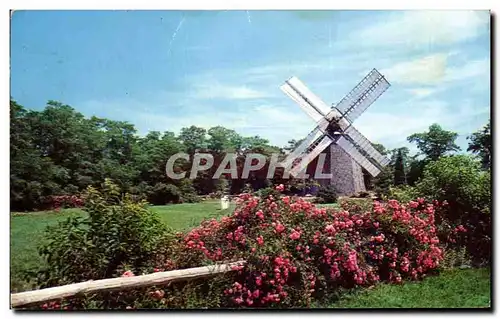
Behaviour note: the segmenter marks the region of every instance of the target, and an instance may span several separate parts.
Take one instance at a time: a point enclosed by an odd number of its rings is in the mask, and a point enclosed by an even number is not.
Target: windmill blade
[[[338,139],[337,144],[347,153],[352,157],[354,161],[364,168],[375,178],[381,171],[369,161],[357,150],[355,146],[344,137],[343,136]]]
[[[307,153],[301,159],[300,163],[294,167],[290,171],[291,176],[297,176],[301,171],[325,149],[331,144],[334,143],[332,139],[326,135],[322,136],[321,140],[317,140],[315,144],[310,148],[309,148]]]
[[[330,113],[330,107],[326,104],[318,97],[314,94],[296,77],[292,77],[283,84],[280,88],[283,91],[299,105],[315,122],[319,122],[329,111]]]
[[[290,167],[295,159],[309,148],[324,134],[322,130],[321,130],[318,125],[314,130],[310,132],[302,142],[285,158],[283,165],[286,168]]]
[[[344,134],[348,135],[353,142],[357,146],[367,153],[367,155],[374,159],[381,167],[385,167],[391,161],[386,157],[381,154],[374,148],[369,140],[357,130],[352,126],[351,126],[345,130]]]
[[[348,121],[352,122],[356,119],[379,97],[389,88],[390,84],[383,75],[379,73],[376,69],[373,69],[364,79],[336,105],[336,107]]]

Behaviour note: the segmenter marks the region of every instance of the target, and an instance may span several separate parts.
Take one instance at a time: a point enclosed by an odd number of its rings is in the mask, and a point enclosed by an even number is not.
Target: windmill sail
[[[309,148],[307,150],[301,158],[299,163],[290,170],[290,174],[293,176],[297,176],[300,172],[306,168],[309,163],[313,160],[324,150],[334,141],[326,135],[323,135],[320,139],[316,140],[314,144]]]
[[[352,126],[351,126],[345,130],[344,134],[348,135],[354,144],[363,150],[366,155],[372,158],[377,162],[379,167],[385,167],[390,161],[389,159],[381,154],[374,148],[369,140],[357,130]]]
[[[314,145],[315,142],[319,140],[319,139],[323,134],[319,127],[317,127],[312,131],[311,131],[301,143],[288,155],[284,161],[283,166],[286,168],[290,167],[293,163],[294,160],[299,156],[305,152]]]
[[[357,150],[356,146],[349,141],[343,136],[338,139],[337,144],[347,153],[352,157],[355,162],[365,169],[374,177],[375,177],[382,171],[378,168],[369,161]]]
[[[280,88],[302,108],[315,122],[318,122],[325,117],[324,116],[330,112],[330,107],[326,104],[318,97],[314,94],[296,77],[292,77],[284,83]]]
[[[376,69],[373,69],[363,80],[336,105],[336,107],[348,121],[352,123],[356,119],[382,94],[388,89],[390,85],[383,75],[379,73]]]

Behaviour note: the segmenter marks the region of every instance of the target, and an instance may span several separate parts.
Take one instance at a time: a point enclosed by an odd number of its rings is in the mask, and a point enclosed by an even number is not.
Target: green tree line
[[[258,171],[251,172],[247,179],[229,179],[213,180],[212,177],[226,152],[236,153],[239,177],[247,153],[258,153],[269,156],[273,153],[286,154],[301,142],[292,139],[284,149],[271,145],[268,140],[258,136],[245,137],[230,129],[218,126],[209,129],[193,126],[182,128],[179,133],[151,131],[144,136],[138,135],[137,130],[132,123],[95,117],[86,117],[70,106],[51,100],[42,111],[28,110],[11,98],[10,105],[10,202],[12,211],[46,209],[52,196],[78,194],[89,186],[99,186],[108,178],[125,191],[142,197],[153,204],[160,204],[196,201],[198,194],[208,194],[218,192],[238,193],[249,188],[258,189],[266,187],[274,182],[295,183],[279,179],[279,169],[273,181],[266,178],[268,164]],[[406,147],[389,150],[380,144],[372,144],[376,149],[391,158],[391,162],[378,177],[373,178],[365,171],[365,182],[368,188],[385,195],[391,186],[414,185],[422,175],[425,166],[445,155],[453,154],[460,149],[455,143],[457,133],[445,130],[437,124],[432,124],[428,131],[409,135],[408,141],[416,144],[420,152],[412,156]],[[196,179],[171,180],[165,175],[165,165],[171,155],[182,152],[192,155],[199,151],[211,153],[214,157],[213,168],[199,173]],[[484,170],[491,167],[491,138],[489,122],[485,127],[470,136],[468,150],[478,156]],[[190,172],[190,162],[176,161],[176,169]]]
[[[248,180],[235,182],[230,185],[227,181],[215,181],[209,178],[215,172],[216,166],[212,170],[204,172],[195,180],[170,180],[165,173],[165,165],[170,156],[179,152],[191,154],[200,151],[212,153],[217,163],[224,152],[236,152],[239,156],[237,165],[242,166],[244,153],[257,152],[265,155],[280,151],[280,148],[270,145],[269,141],[258,136],[245,137],[232,130],[219,126],[206,129],[194,126],[182,128],[180,133],[151,131],[144,136],[139,136],[134,125],[130,123],[95,117],[88,118],[70,106],[50,100],[42,111],[29,110],[11,99],[10,106],[10,202],[12,210],[29,210],[45,208],[51,196],[77,194],[89,186],[101,185],[107,177],[112,180],[124,191],[141,195],[154,204],[194,200],[196,194],[206,194],[231,187],[232,192],[240,192],[247,183],[266,184],[265,180],[251,173]],[[190,167],[188,163],[177,161],[176,165]]]

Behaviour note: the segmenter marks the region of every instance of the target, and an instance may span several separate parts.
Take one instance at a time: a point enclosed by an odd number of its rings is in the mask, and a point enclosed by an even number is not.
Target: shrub
[[[181,198],[181,193],[177,186],[170,184],[158,183],[154,185],[151,193],[148,198],[149,198],[149,202],[155,205],[164,205],[170,203],[179,203]]]
[[[353,209],[357,211],[360,210],[364,211],[368,211],[372,210],[374,201],[370,198],[352,198],[344,197],[338,201],[341,207],[346,207],[349,209]]]
[[[225,217],[220,222],[216,220],[206,221],[199,227],[192,230],[182,239],[164,269],[177,269],[224,261],[247,260],[247,265],[235,268],[236,272],[228,275],[232,283],[225,287],[221,304],[226,307],[296,307],[309,305],[313,298],[320,299],[335,291],[371,285],[380,281],[399,282],[405,279],[416,279],[437,268],[443,256],[435,233],[434,218],[434,206],[422,200],[404,206],[393,200],[386,205],[375,203],[370,212],[346,204],[343,211],[328,210],[324,208],[317,208],[312,204],[302,200],[288,197],[278,198],[271,196],[260,199],[249,194],[242,194],[238,200],[238,206],[231,217]]]
[[[491,217],[490,213],[491,199],[491,171],[483,171],[479,162],[467,155],[441,157],[438,161],[431,162],[425,167],[422,179],[416,185],[416,190],[421,197],[432,198],[448,203],[447,208],[440,211],[436,216],[437,222],[442,230],[442,238],[459,225],[463,225],[468,230],[467,235],[457,239],[453,246],[457,247],[466,246],[469,254],[475,263],[489,262],[491,255]]]
[[[321,203],[336,203],[338,197],[336,189],[331,185],[327,185],[329,186],[321,186],[318,191],[317,196],[320,200]]]
[[[60,195],[56,196],[52,196],[48,197],[47,202],[47,204],[51,210],[57,210],[63,208],[77,208],[81,207],[85,204],[84,203],[83,199],[79,196],[75,195]]]
[[[130,193],[134,200],[138,201],[145,200],[147,201],[150,197],[152,193],[152,186],[145,182],[141,182],[136,186],[131,187],[130,189]]]
[[[187,179],[182,179],[179,186],[179,190],[180,202],[183,203],[195,203],[200,201],[200,197],[198,196],[191,180]]]
[[[88,215],[84,217],[69,218],[65,221],[47,229],[47,241],[40,249],[40,253],[47,261],[47,267],[39,273],[38,279],[40,286],[45,287],[112,277],[121,272],[124,267],[133,271],[140,271],[148,265],[160,244],[165,244],[169,238],[169,232],[154,213],[146,209],[146,202],[136,202],[128,195],[121,195],[117,186],[107,180],[102,193],[89,186],[85,195],[85,205],[84,210]]]
[[[485,171],[481,170],[480,163],[469,156],[465,155],[457,155],[441,158],[434,162],[429,163],[424,169],[423,178],[417,183],[416,187],[419,193],[427,197],[442,201],[446,200],[452,208],[460,209],[460,211],[471,210],[488,213],[491,202],[490,171]]]
[[[420,195],[418,191],[413,187],[408,185],[399,185],[401,186],[394,187],[390,187],[386,199],[394,199],[399,201],[403,203],[407,203],[416,198],[420,197]]]
[[[387,195],[390,188],[393,185],[394,169],[390,164],[382,169],[381,173],[374,178],[373,179],[373,183],[374,187],[373,189],[376,195],[380,198],[381,198]]]

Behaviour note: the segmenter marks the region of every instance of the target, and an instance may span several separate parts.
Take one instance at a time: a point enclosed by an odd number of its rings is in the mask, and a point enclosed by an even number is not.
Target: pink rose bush
[[[60,195],[58,196],[50,196],[47,201],[47,205],[49,206],[49,209],[56,210],[58,210],[62,208],[78,208],[83,206],[84,204],[84,200],[80,197],[76,195]]]
[[[341,209],[318,208],[312,203],[296,198],[271,195],[260,199],[250,194],[242,194],[237,200],[237,207],[232,215],[219,221],[214,219],[206,221],[179,238],[178,247],[170,255],[164,266],[158,266],[162,271],[194,267],[207,264],[246,260],[246,265],[234,267],[233,272],[227,274],[228,284],[223,288],[222,305],[226,307],[284,307],[307,306],[315,299],[319,299],[336,290],[371,286],[380,282],[402,283],[407,280],[418,280],[439,267],[443,254],[436,231],[434,214],[438,203],[429,203],[422,199],[403,205],[393,199],[384,204],[375,201],[371,209],[365,210],[359,206],[345,203]],[[275,190],[283,191],[281,184]]]
[[[344,201],[339,209],[321,208],[296,197],[280,196],[285,187],[281,185],[262,196],[258,197],[251,194],[243,194],[239,196],[235,210],[228,216],[204,221],[197,227],[186,232],[175,234],[169,242],[157,250],[147,269],[126,267],[118,272],[117,276],[130,277],[151,273],[239,261],[246,261],[241,265],[232,267],[230,272],[206,278],[120,292],[110,292],[96,297],[103,308],[110,309],[217,307],[230,308],[275,308],[308,307],[314,302],[327,300],[332,294],[337,295],[347,290],[372,286],[382,282],[398,284],[411,280],[418,280],[429,274],[437,271],[443,261],[443,246],[466,235],[468,230],[462,225],[451,227],[449,231],[438,234],[436,218],[444,205],[435,201],[431,203],[420,198],[405,205],[392,199],[384,203],[367,201],[363,203]],[[75,299],[60,303],[45,305],[46,309],[63,308],[78,309],[87,307],[87,299]]]

